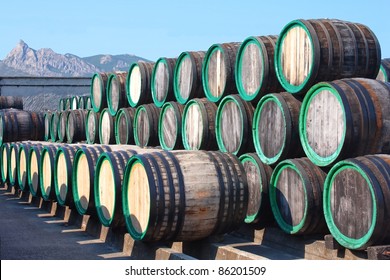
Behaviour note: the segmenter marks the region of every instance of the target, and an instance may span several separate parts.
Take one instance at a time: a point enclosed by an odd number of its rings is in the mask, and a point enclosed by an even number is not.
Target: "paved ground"
[[[27,203],[24,199],[20,199],[0,187],[0,260],[76,260],[123,259],[123,254],[116,248],[112,247],[107,244],[102,242],[74,226],[66,226],[66,223],[58,217],[53,217],[47,212],[32,205]]]

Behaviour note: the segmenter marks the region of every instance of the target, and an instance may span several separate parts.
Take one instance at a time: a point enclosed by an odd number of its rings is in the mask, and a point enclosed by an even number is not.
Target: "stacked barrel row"
[[[0,161],[1,181],[46,201],[55,201],[60,205],[75,209],[81,215],[93,215],[105,226],[115,228],[126,227],[134,238],[146,241],[191,240],[198,240],[214,234],[223,234],[238,228],[244,220],[248,205],[248,193],[246,179],[243,168],[238,158],[232,155],[218,152],[194,151],[180,151],[168,152],[156,149],[142,149],[136,146],[123,145],[119,146],[77,144],[73,145],[43,142],[15,142],[2,144],[0,152]],[[154,180],[148,175],[154,173]]]
[[[379,73],[381,62],[379,42],[371,30],[364,25],[337,20],[298,20],[287,24],[279,36],[250,37],[242,43],[214,44],[208,51],[184,52],[176,59],[161,58],[156,63],[138,62],[132,65],[127,73],[98,73],[92,78],[91,95],[93,110],[88,112],[92,119],[91,132],[98,130],[100,143],[113,143],[115,127],[120,141],[133,141],[140,146],[155,146],[159,144],[165,149],[210,150],[206,152],[189,152],[177,151],[131,156],[125,153],[108,156],[96,163],[96,169],[103,170],[102,176],[91,176],[104,184],[104,178],[109,178],[110,182],[122,182],[120,190],[131,189],[126,198],[106,198],[111,202],[96,211],[103,224],[124,223],[113,216],[115,205],[122,203],[124,216],[130,233],[135,238],[145,240],[166,240],[172,234],[167,227],[174,227],[177,234],[184,222],[185,205],[194,203],[186,200],[188,188],[180,195],[186,176],[191,183],[199,179],[195,170],[200,170],[209,187],[215,185],[206,162],[197,160],[200,154],[213,161],[219,184],[218,188],[228,206],[219,206],[217,220],[235,216],[228,192],[237,191],[239,172],[227,163],[240,156],[247,184],[247,192],[250,198],[240,211],[246,213],[245,222],[268,221],[274,219],[285,232],[292,234],[325,233],[328,229],[343,246],[354,249],[363,249],[371,245],[389,242],[389,192],[387,156],[367,154],[388,153],[388,122],[389,84],[373,79],[382,79]],[[209,194],[203,187],[193,183],[194,191]],[[119,172],[121,180],[117,181],[110,172]],[[122,177],[123,169],[134,175]],[[235,201],[243,201],[243,196],[236,194]],[[219,229],[226,225],[213,225],[209,226]],[[126,133],[120,133],[120,126],[126,128]],[[180,170],[179,175],[172,172],[172,168]],[[173,202],[185,200],[182,206]],[[218,149],[229,153],[212,152]],[[120,167],[112,167],[113,160]],[[387,70],[382,62],[382,73]],[[108,192],[95,190],[95,194]],[[90,124],[88,116],[85,127]],[[157,211],[166,211],[167,216]],[[181,213],[177,217],[171,213]],[[364,188],[356,190],[361,184]]]

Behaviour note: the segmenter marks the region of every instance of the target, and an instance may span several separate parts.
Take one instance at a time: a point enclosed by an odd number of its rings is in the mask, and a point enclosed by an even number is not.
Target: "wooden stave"
[[[220,151],[233,153],[233,154],[238,156],[242,154],[247,152],[251,152],[255,151],[254,144],[252,140],[252,122],[254,114],[254,108],[250,102],[245,101],[237,94],[233,94],[224,97],[221,101],[218,107],[216,114],[216,118],[215,131],[217,144]],[[224,106],[227,102],[232,102],[236,104],[240,111],[242,118],[242,126],[240,144],[238,148],[234,150],[228,151],[224,142],[223,135],[222,137],[221,123]]]
[[[134,117],[136,109],[131,107],[127,107],[129,108],[121,108],[117,113],[115,121],[115,138],[116,144],[120,145],[127,144],[135,144],[134,137],[134,132],[133,127]],[[120,123],[122,119],[122,117],[124,117],[126,121],[127,125],[127,134],[123,131],[119,128],[121,128]],[[124,142],[123,140],[123,135],[126,135]]]
[[[307,158],[297,158],[282,161],[274,168],[270,181],[270,186],[269,191],[271,208],[278,226],[286,233],[294,235],[301,235],[321,233],[327,233],[327,229],[325,219],[323,213],[322,197],[323,191],[323,187],[326,177],[326,173]],[[276,182],[282,171],[285,168],[293,169],[303,181],[304,185],[303,185],[305,197],[305,208],[303,212],[303,217],[298,225],[292,225],[292,221],[286,221],[280,211],[278,203],[276,201]]]
[[[215,130],[215,118],[217,110],[217,107],[215,103],[210,101],[206,98],[196,98],[191,100],[186,104],[183,112],[182,125],[182,138],[184,149],[189,150],[193,149],[189,145],[187,137],[185,132],[186,128],[186,124],[187,120],[186,117],[189,107],[193,104],[198,105],[201,111],[202,116],[202,120],[205,122],[203,126],[203,132],[202,134],[203,138],[200,144],[196,149],[201,150],[218,150],[218,147],[216,139]]]
[[[300,135],[301,143],[306,155],[318,166],[330,166],[339,161],[348,158],[355,157],[367,154],[384,153],[390,153],[390,147],[387,145],[390,127],[387,120],[389,119],[388,109],[390,105],[390,101],[388,97],[390,93],[390,85],[373,79],[357,78],[351,78],[327,82],[320,83],[312,87],[303,101],[299,119]],[[336,96],[342,106],[346,127],[343,132],[342,142],[338,144],[337,151],[331,155],[326,157],[318,155],[309,144],[307,138],[307,131],[306,124],[307,114],[311,100],[318,90],[319,91],[323,88],[329,90]]]
[[[323,203],[325,220],[332,235],[343,247],[355,250],[364,250],[371,246],[388,244],[390,240],[390,229],[389,225],[390,215],[389,211],[390,195],[390,188],[388,188],[390,181],[390,159],[388,155],[382,154],[376,154],[372,155],[367,155],[340,161],[330,169],[324,185],[324,196]],[[375,207],[372,219],[376,222],[371,224],[369,231],[359,238],[350,237],[341,232],[337,225],[335,224],[331,207],[331,190],[338,172],[346,169],[354,169],[357,173],[365,179],[369,186],[371,198]],[[350,225],[350,221],[345,221],[345,224]],[[339,210],[345,210],[343,207]],[[345,186],[348,187],[347,183]]]
[[[173,81],[174,71],[177,60],[177,58],[172,58],[160,57],[156,62],[153,68],[151,79],[151,92],[153,101],[156,106],[161,108],[166,102],[175,101],[175,96],[174,92]],[[167,68],[168,74],[168,83],[167,92],[165,93],[165,97],[161,100],[158,99],[158,93],[156,87],[156,74],[159,63],[163,63]]]
[[[299,137],[299,115],[302,101],[289,93],[282,92],[280,93],[267,94],[260,100],[255,110],[253,120],[253,141],[256,152],[259,156],[262,162],[269,165],[275,165],[283,160],[291,158],[299,158],[305,156]],[[284,143],[282,148],[274,157],[267,156],[263,150],[261,143],[262,143],[261,138],[259,135],[259,128],[261,120],[261,115],[263,107],[267,102],[275,102],[282,113],[284,118],[285,128]]]
[[[184,105],[174,101],[169,101],[171,102],[167,102],[162,106],[159,118],[158,127],[158,134],[160,146],[165,150],[170,150],[183,149],[182,134],[181,136],[182,128],[182,118],[184,110]],[[172,108],[174,110],[177,124],[176,127],[175,144],[172,146],[168,146],[166,142],[164,141],[164,137],[163,120],[164,114],[168,108]]]
[[[92,109],[96,112],[100,112],[105,108],[107,108],[107,99],[106,90],[107,86],[108,78],[110,74],[109,72],[99,72],[101,73],[96,73],[92,76],[91,81],[90,93]],[[93,84],[94,86],[94,80],[98,78],[101,85],[101,91],[96,93],[95,94]],[[100,98],[100,102],[99,103],[97,99],[95,96],[99,97]]]
[[[119,109],[127,106],[128,103],[126,93],[126,86],[127,72],[115,72],[111,74],[110,74],[108,79],[106,93],[107,91],[107,106],[109,110],[109,113],[113,116],[115,116]],[[119,88],[118,96],[113,96],[112,87],[113,87],[113,83],[116,83],[118,90]],[[117,98],[116,104],[114,103],[113,98]]]
[[[190,100],[196,98],[205,98],[205,93],[203,88],[202,77],[202,65],[206,52],[202,51],[188,51],[186,52],[182,52],[179,56],[176,63],[174,71],[173,82],[174,91],[175,97],[177,102],[184,105]],[[178,77],[182,61],[187,57],[188,56],[192,63],[192,84],[189,94],[188,98],[184,98],[180,91]]]
[[[153,102],[151,91],[151,77],[154,65],[154,62],[149,62],[139,61],[133,63],[130,67],[127,75],[126,82],[126,93],[128,104],[132,107],[136,107],[144,104],[148,104]],[[132,71],[137,65],[140,71],[141,77],[141,89],[139,100],[137,101],[132,100],[130,89],[130,82]]]
[[[206,238],[207,236],[229,232],[237,228],[243,221],[245,214],[248,196],[246,185],[246,177],[244,179],[242,166],[236,157],[218,152],[194,151],[164,151],[159,153],[148,153],[141,155],[136,155],[131,158],[126,167],[123,186],[122,197],[123,210],[128,232],[136,240],[141,240],[145,242],[168,241],[191,241]],[[193,219],[192,215],[196,215],[196,211],[186,210],[184,205],[190,205],[185,202],[184,190],[185,192],[186,177],[190,172],[186,168],[182,169],[179,161],[188,160],[188,156],[195,153],[203,154],[207,161],[206,163],[202,162],[200,164],[209,166],[215,170],[215,178],[219,183],[222,190],[226,191],[227,196],[222,194],[219,201],[219,209],[217,209],[215,224],[210,225],[206,225],[206,232],[201,232],[201,227],[185,225],[184,221]],[[148,175],[149,184],[160,189],[155,191],[151,190],[152,199],[150,209],[156,213],[149,215],[149,224],[147,230],[141,233],[136,230],[132,224],[130,217],[126,195],[132,164],[139,162],[144,166]],[[164,211],[164,207],[159,209],[153,202],[158,192],[162,193],[161,197],[171,199],[170,206],[167,215],[161,216],[167,213],[158,213],[158,211]],[[241,206],[233,205],[232,200],[241,201]],[[225,212],[222,205],[228,206]],[[161,182],[162,178],[166,178],[165,183]],[[194,168],[199,172],[200,168]],[[231,176],[223,176],[228,173]],[[162,223],[166,224],[164,229]],[[192,184],[189,179],[188,184]],[[213,183],[207,186],[213,186]],[[189,235],[188,231],[192,231]]]
[[[67,117],[66,128],[66,140],[68,144],[87,140],[86,139],[86,130],[85,126],[86,122],[86,118],[87,110],[79,109],[77,110],[72,110]]]
[[[228,94],[238,94],[238,90],[236,86],[235,69],[237,53],[241,44],[240,42],[234,42],[228,43],[216,44],[212,45],[208,50],[205,55],[202,66],[202,82],[205,94],[208,100],[218,103],[220,101]],[[222,91],[220,96],[213,95],[209,86],[208,70],[209,66],[209,62],[214,51],[220,50],[224,55],[223,58],[224,60],[226,76],[225,85],[224,89]]]
[[[137,107],[134,117],[133,130],[134,128],[134,140],[136,145],[140,147],[153,146],[159,146],[158,129],[158,125],[161,108],[156,107],[153,103],[149,104],[145,104]],[[149,136],[148,139],[144,139],[144,143],[141,143],[142,139],[140,139],[140,135],[138,133],[138,129],[139,127],[138,122],[140,117],[141,111],[145,111],[146,115],[148,119],[148,132]]]
[[[278,79],[286,91],[296,94],[304,94],[315,84],[322,81],[330,81],[345,78],[359,77],[366,78],[376,78],[380,65],[381,51],[379,41],[373,32],[366,26],[362,24],[333,19],[304,20],[300,19],[292,21],[286,25],[280,33],[275,52],[275,66]],[[293,26],[298,26],[304,29],[310,38],[314,48],[313,52],[314,58],[311,66],[312,70],[300,86],[296,86],[292,85],[287,81],[282,72],[281,61],[281,50],[284,37]],[[347,60],[338,51],[343,51],[344,44],[348,44],[352,39],[355,43],[354,53],[356,57],[349,60],[357,63],[352,66],[356,70],[348,72],[347,65],[342,63]],[[367,52],[366,61],[362,56],[363,50]],[[356,39],[359,39],[364,47],[360,47]],[[349,33],[350,37],[341,35],[341,33]],[[335,46],[341,46],[338,50]],[[365,69],[358,69],[359,67]],[[326,48],[328,46],[332,47]]]

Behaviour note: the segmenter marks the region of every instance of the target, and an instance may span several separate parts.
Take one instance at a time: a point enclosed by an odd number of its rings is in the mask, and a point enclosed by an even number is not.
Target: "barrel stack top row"
[[[153,103],[158,107],[169,101],[176,101],[185,105],[190,99],[207,97],[210,101],[218,103],[227,95],[238,94],[246,101],[257,103],[265,94],[285,91],[297,95],[304,95],[311,87],[319,82],[348,78],[361,77],[388,81],[390,60],[381,60],[381,50],[379,42],[374,33],[366,25],[334,19],[319,19],[315,20],[295,20],[287,24],[278,36],[251,36],[240,42],[214,44],[206,51],[184,51],[176,58],[161,57],[155,62],[138,61],[131,65],[128,72],[97,73],[92,77],[91,88],[91,104],[96,113],[107,107],[113,116],[122,107],[136,107],[143,104]]]

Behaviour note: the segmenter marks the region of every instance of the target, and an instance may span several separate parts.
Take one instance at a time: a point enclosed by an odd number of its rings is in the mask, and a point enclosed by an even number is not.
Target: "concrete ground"
[[[90,235],[86,232],[74,226],[68,226],[62,218],[55,217],[51,214],[21,199],[0,187],[0,260],[82,260],[115,259],[130,259],[125,255],[117,249]]]

